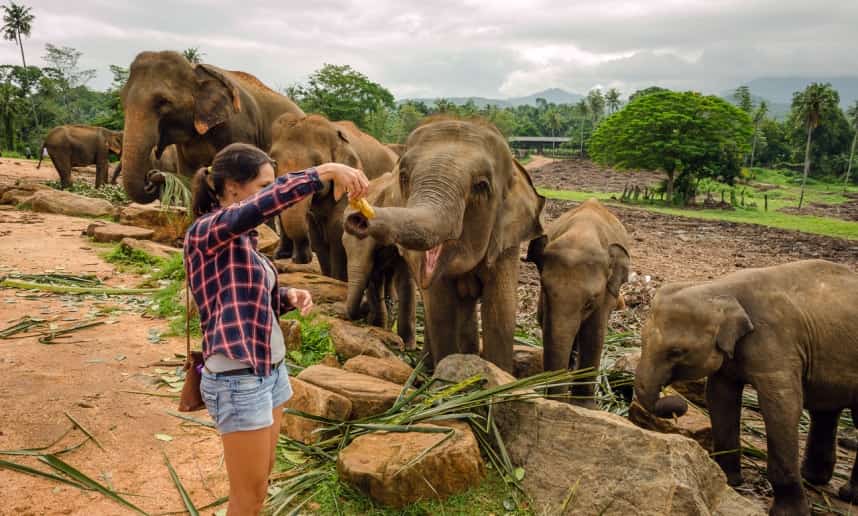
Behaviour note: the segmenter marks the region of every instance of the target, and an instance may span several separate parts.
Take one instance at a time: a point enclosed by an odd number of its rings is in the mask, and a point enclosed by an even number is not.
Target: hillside
[[[446,100],[458,105],[463,105],[472,101],[480,108],[492,105],[503,108],[508,107],[515,107],[523,105],[536,105],[536,99],[540,98],[544,98],[547,102],[557,104],[571,104],[577,102],[585,96],[576,93],[572,93],[562,89],[556,88],[552,88],[525,96],[502,99],[479,97],[445,97]],[[397,102],[400,104],[409,101],[423,102],[429,105],[433,104],[441,97],[427,98],[414,98],[402,99]]]

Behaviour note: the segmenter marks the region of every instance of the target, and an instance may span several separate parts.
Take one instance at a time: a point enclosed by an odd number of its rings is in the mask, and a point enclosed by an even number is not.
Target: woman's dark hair
[[[240,184],[246,183],[255,179],[258,175],[262,166],[266,164],[274,165],[274,161],[263,151],[252,145],[244,143],[233,143],[222,149],[215,156],[211,166],[199,169],[195,174],[192,180],[193,195],[192,210],[195,218],[213,210],[219,206],[218,197],[224,194],[225,183],[228,179]]]

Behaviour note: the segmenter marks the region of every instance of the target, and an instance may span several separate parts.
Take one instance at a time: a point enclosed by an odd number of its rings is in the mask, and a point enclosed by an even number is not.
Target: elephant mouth
[[[422,252],[419,280],[422,289],[428,289],[434,281],[446,264],[450,249],[451,240],[440,244],[428,250]]]

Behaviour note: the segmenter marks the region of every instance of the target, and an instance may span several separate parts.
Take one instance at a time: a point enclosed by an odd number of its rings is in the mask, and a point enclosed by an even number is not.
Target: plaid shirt
[[[267,287],[265,266],[260,260],[261,255],[255,251],[257,240],[254,228],[273,216],[323,187],[315,168],[281,176],[271,185],[241,202],[206,214],[196,219],[189,228],[184,240],[184,263],[192,294],[198,306],[203,337],[203,354],[205,359],[215,353],[223,353],[226,357],[248,363],[258,377],[271,375],[271,352],[269,340],[272,326],[270,307],[277,317],[291,308],[286,296],[288,289],[280,286],[274,292]]]

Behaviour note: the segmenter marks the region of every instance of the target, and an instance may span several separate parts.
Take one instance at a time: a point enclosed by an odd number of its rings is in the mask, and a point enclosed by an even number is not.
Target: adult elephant
[[[150,173],[150,150],[155,147],[155,158],[159,159],[169,145],[176,144],[178,174],[189,176],[200,167],[209,165],[215,154],[222,148],[234,142],[250,143],[268,152],[271,145],[271,128],[275,119],[285,113],[303,115],[301,109],[288,98],[271,90],[250,74],[238,71],[229,71],[207,64],[193,65],[176,51],[141,52],[131,64],[129,78],[121,92],[121,101],[125,113],[124,140],[122,157],[123,185],[132,201],[148,204],[158,198],[164,179],[156,172]]]
[[[628,235],[620,221],[598,200],[590,199],[559,217],[547,226],[545,235],[532,241],[526,258],[537,265],[541,280],[541,291],[538,314],[542,326],[544,345],[544,367],[546,371],[589,368],[598,369],[610,314],[618,304],[620,287],[627,279],[629,270]],[[572,401],[595,409],[593,383],[572,385]],[[569,391],[569,387],[556,389],[552,393],[567,398]]]
[[[298,116],[286,113],[276,120],[273,127],[273,141],[270,154],[277,162],[278,174],[301,170],[327,162],[341,163],[363,170],[368,178],[372,179],[392,170],[398,157],[395,153],[348,121],[333,122],[320,115]],[[332,187],[328,183],[324,190],[284,212],[281,218],[281,226],[291,238],[300,238],[302,231],[308,231],[311,247],[316,254],[323,274],[341,280],[347,280],[346,254],[342,242],[342,219],[347,199],[334,200]],[[281,239],[281,252],[283,246],[286,239]]]
[[[155,148],[153,148],[150,154],[150,170],[156,170],[166,172],[177,173],[178,169],[176,148],[175,145],[170,145],[162,152],[160,159],[155,157]],[[122,171],[121,161],[114,170],[111,180],[111,184],[116,184],[118,178]]]
[[[369,219],[357,212],[347,212],[346,231],[359,237],[371,236],[382,245],[398,244],[423,293],[429,348],[434,363],[453,353],[476,353],[480,348],[475,304],[481,299],[484,357],[511,372],[519,267],[519,245],[543,234],[540,217],[545,200],[536,191],[528,174],[513,158],[505,139],[495,127],[487,122],[441,118],[429,119],[411,133],[406,143],[406,148],[394,171],[404,207],[377,208],[375,218]]]
[[[41,164],[46,149],[59,175],[62,188],[71,187],[71,172],[73,167],[96,165],[96,177],[95,184],[97,188],[107,183],[110,153],[121,154],[123,143],[123,133],[96,126],[84,125],[64,125],[53,128],[46,136],[39,153],[40,157],[37,169]]]

